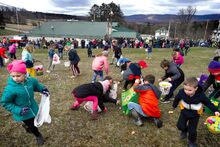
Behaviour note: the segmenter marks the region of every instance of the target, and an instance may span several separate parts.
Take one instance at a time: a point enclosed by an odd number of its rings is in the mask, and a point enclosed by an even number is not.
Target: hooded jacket
[[[72,63],[70,64],[75,64],[79,62],[80,61],[80,57],[78,55],[76,50],[74,49],[70,49],[69,54],[68,52],[70,62]]]
[[[5,88],[2,95],[1,101],[1,105],[7,110],[13,114],[13,118],[17,121],[21,121],[29,119],[35,117],[38,111],[38,105],[34,98],[34,92],[42,92],[44,87],[43,85],[39,83],[36,79],[31,77],[27,77],[24,83],[16,83],[10,76],[8,79],[8,84]],[[23,115],[20,114],[23,107],[29,107],[30,109],[27,114]]]
[[[139,92],[140,94],[138,101],[144,113],[149,116],[152,117],[160,118],[161,114],[160,112],[158,99],[160,98],[161,93],[158,89],[158,88],[151,84],[143,84],[145,85],[140,85],[134,86],[134,90],[135,92]]]
[[[103,66],[104,68],[106,73],[108,73],[109,68],[107,58],[106,56],[102,55],[103,56],[99,56],[95,57],[92,63],[92,69],[98,71],[102,71],[103,70]]]
[[[173,108],[176,108],[177,106],[180,102],[182,99],[186,104],[191,105],[199,105],[200,103],[203,104],[209,108],[214,112],[218,111],[218,109],[211,103],[210,99],[207,98],[202,89],[199,85],[198,88],[195,94],[191,97],[185,94],[184,89],[180,89],[173,102]],[[192,118],[192,117],[196,117],[200,115],[198,111],[196,110],[191,110],[184,108],[182,108],[181,113],[182,113],[186,116]]]
[[[169,65],[168,69],[165,71],[165,74],[163,78],[162,76],[162,80],[164,80],[169,77],[173,80],[171,81],[178,81],[176,80],[180,81],[184,81],[184,74],[182,70],[178,67],[177,67],[175,63],[171,62]]]
[[[139,76],[140,77],[142,73],[141,74],[141,69],[138,63],[130,63],[127,69],[125,70],[123,74],[123,78],[124,80],[128,80],[130,75],[137,76]]]

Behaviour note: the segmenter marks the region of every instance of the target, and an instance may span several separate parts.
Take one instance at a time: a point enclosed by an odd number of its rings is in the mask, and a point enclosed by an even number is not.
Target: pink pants
[[[98,100],[97,96],[89,96],[85,98],[79,98],[75,97],[76,100],[72,106],[72,107],[76,107],[80,106],[81,103],[85,101],[85,102],[90,101],[94,102],[93,103],[93,111],[99,110],[98,109]]]

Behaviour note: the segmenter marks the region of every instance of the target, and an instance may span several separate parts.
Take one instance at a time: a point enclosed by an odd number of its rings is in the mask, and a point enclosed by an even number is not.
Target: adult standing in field
[[[13,59],[11,60],[16,59],[16,44],[14,43],[10,46],[9,45],[9,50],[10,58]]]
[[[165,59],[163,60],[162,60],[160,64],[161,68],[163,68],[165,72],[165,74],[162,78],[158,80],[159,82],[163,81],[167,79],[172,85],[172,87],[170,89],[169,93],[162,99],[161,100],[162,103],[168,103],[170,102],[170,98],[174,96],[174,92],[179,85],[184,81],[184,74],[182,70],[178,67],[177,66],[176,64]]]
[[[75,78],[75,76],[80,75],[80,71],[78,65],[78,64],[80,60],[80,58],[77,53],[76,48],[75,50],[73,45],[72,45],[70,50],[68,54],[70,62],[71,69],[73,74],[71,77],[71,78]]]
[[[94,73],[93,74],[92,82],[94,83],[96,80],[97,76],[99,76],[100,77],[100,81],[103,81],[103,66],[107,75],[108,75],[108,71],[109,69],[107,57],[108,57],[108,51],[103,51],[102,54],[98,54],[94,59],[92,63],[92,69]]]

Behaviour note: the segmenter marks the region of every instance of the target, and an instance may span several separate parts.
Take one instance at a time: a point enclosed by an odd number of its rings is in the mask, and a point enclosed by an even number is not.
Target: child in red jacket
[[[135,124],[138,126],[142,126],[143,124],[141,118],[142,117],[144,117],[149,118],[149,117],[153,118],[154,122],[158,128],[162,127],[162,121],[160,120],[159,119],[161,115],[160,110],[158,104],[159,104],[158,100],[160,97],[161,92],[158,89],[158,88],[153,85],[156,77],[150,74],[144,77],[144,83],[139,85],[140,81],[139,79],[136,79],[134,86],[134,90],[135,92],[139,92],[140,94],[138,101],[139,104],[137,104],[133,102],[129,102],[128,105],[128,109],[129,109],[131,114],[134,119]]]

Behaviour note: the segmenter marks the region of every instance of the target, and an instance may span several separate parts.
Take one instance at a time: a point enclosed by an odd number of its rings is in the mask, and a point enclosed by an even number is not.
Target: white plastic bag
[[[114,84],[113,84],[111,89],[110,90],[109,96],[114,99],[117,99],[117,92],[118,82],[114,82]]]
[[[53,65],[60,64],[60,58],[56,53],[53,55],[53,59],[52,63]]]
[[[70,65],[70,61],[65,61],[64,64],[65,67],[69,67]]]
[[[91,113],[93,112],[93,108],[92,110],[93,106],[93,102],[91,101],[89,101],[85,103],[84,108],[85,110]],[[101,112],[101,110],[99,106],[98,107],[98,112]]]
[[[51,123],[51,117],[49,113],[50,111],[50,96],[45,96],[47,95],[42,94],[41,101],[40,103],[38,112],[34,120],[34,124],[36,127],[40,127],[44,122]]]
[[[4,62],[5,64],[9,63],[10,59],[9,61],[9,58],[4,58]]]

